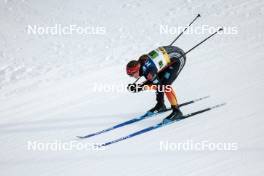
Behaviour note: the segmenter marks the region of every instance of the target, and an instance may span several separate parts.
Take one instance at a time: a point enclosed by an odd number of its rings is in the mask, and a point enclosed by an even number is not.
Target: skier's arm
[[[142,90],[156,90],[159,85],[161,84],[161,82],[158,77],[158,74],[156,73],[151,72],[151,74],[150,72],[147,76],[147,80],[140,84],[142,86]]]
[[[131,92],[135,93],[145,90],[151,90],[156,89],[157,85],[160,85],[160,80],[159,80],[157,72],[156,72],[152,70],[148,70],[144,75],[147,80],[140,84],[128,84],[127,89]]]
[[[158,73],[157,73],[153,71],[149,71],[146,75],[146,79],[148,79],[141,84],[142,85],[144,86],[145,85],[160,85],[161,81],[160,83],[160,80],[158,76]]]

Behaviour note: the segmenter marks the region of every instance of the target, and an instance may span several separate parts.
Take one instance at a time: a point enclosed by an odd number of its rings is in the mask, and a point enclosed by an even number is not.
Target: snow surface
[[[112,175],[156,175],[160,176],[175,175],[181,176],[198,175],[263,175],[264,165],[263,109],[264,87],[263,73],[264,63],[264,20],[264,0],[231,0],[227,1],[159,0],[110,0],[106,1],[86,0],[75,1],[71,0],[0,0],[0,147],[0,176],[27,175]],[[134,81],[125,74],[125,65],[128,61],[161,45],[167,45],[176,35],[160,34],[160,24],[172,26],[185,26],[198,12],[203,16],[193,26],[209,25],[214,26],[235,26],[239,30],[237,35],[218,35],[189,54],[187,63],[179,78],[173,83],[180,102],[208,95],[210,98],[181,109],[186,113],[219,103],[226,102],[226,106],[149,133],[109,146],[103,151],[88,150],[36,151],[28,150],[28,141],[47,143],[57,141],[64,143],[77,140],[75,135],[83,135],[103,129],[140,115],[155,104],[154,93],[147,92],[136,94],[125,92],[94,92],[94,85],[114,85],[127,84]],[[54,24],[88,26],[103,26],[106,31],[105,35],[27,35],[27,25],[53,26]],[[197,142],[206,141],[214,143],[237,143],[238,150],[232,151],[177,151],[173,150],[165,151],[160,150],[160,141],[167,141],[174,143],[190,140]],[[148,119],[100,136],[78,142],[82,144],[104,142],[114,139],[159,122],[167,113],[156,118]],[[186,34],[175,43],[186,51],[209,34]]]

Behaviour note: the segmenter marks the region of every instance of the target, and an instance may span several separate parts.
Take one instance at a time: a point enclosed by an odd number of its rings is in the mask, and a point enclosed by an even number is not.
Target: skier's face
[[[139,71],[136,72],[131,75],[131,76],[137,79],[137,78],[141,77],[139,75]]]

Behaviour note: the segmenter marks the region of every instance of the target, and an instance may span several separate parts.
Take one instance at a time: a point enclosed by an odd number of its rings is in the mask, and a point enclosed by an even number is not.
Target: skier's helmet
[[[126,67],[126,71],[128,75],[132,75],[137,72],[139,71],[140,67],[140,62],[136,60],[133,60],[129,62]]]

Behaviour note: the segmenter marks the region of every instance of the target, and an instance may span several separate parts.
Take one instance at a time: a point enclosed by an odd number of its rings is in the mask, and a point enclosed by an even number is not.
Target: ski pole
[[[180,58],[184,57],[185,56],[190,52],[206,41],[218,33],[218,32],[223,30],[223,28],[218,29],[216,32],[215,32],[209,36],[207,37],[203,40],[194,46],[186,52],[185,51],[185,55],[184,53]],[[172,62],[168,65],[159,71],[160,73],[162,71],[176,62],[175,60],[174,62]]]
[[[185,28],[174,40],[173,40],[169,46],[172,46],[174,42],[175,43],[178,39],[187,29],[189,27],[200,17],[202,16],[199,14],[191,21],[191,23],[186,27]]]
[[[133,84],[137,84],[135,83],[142,77],[140,77],[136,79]]]
[[[194,49],[206,41],[210,38],[212,37],[220,31],[224,30],[222,29],[224,28],[221,28],[219,29],[215,32],[200,42],[186,52],[184,55],[186,55]]]

